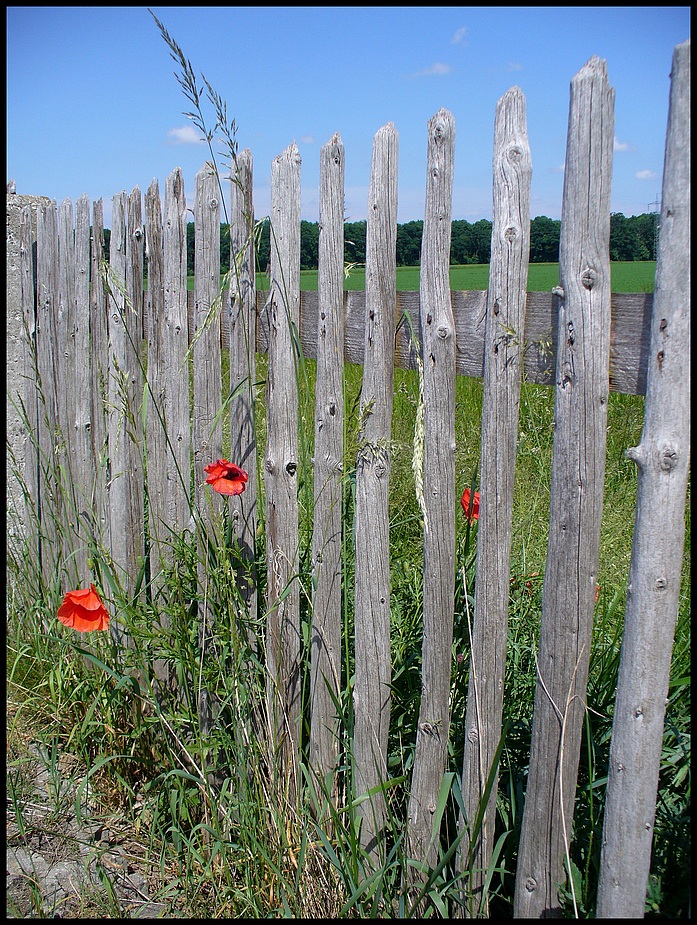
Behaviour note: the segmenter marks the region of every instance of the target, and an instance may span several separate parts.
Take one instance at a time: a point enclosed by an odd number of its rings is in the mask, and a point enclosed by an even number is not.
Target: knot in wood
[[[377,479],[381,479],[386,471],[386,466],[378,461],[375,465],[374,470]]]
[[[142,228],[136,228],[134,231],[134,236],[136,240],[140,240],[143,236],[143,232]]]
[[[297,463],[293,461],[289,461],[286,465],[286,470],[291,477],[294,476],[297,470]]]
[[[467,738],[470,743],[474,743],[478,742],[479,738],[478,731],[476,727],[472,727],[467,734]]]
[[[593,288],[597,280],[597,274],[592,268],[588,267],[583,271],[581,278],[582,285],[589,290]]]
[[[667,586],[667,582],[665,578],[660,577],[655,580],[654,585],[654,590],[661,591],[665,590]]]
[[[678,460],[678,455],[676,450],[670,446],[666,446],[661,450],[660,459],[660,468],[664,471],[668,472],[676,467]]]
[[[213,197],[209,202],[209,206],[212,211],[218,207],[218,202],[217,198]]]
[[[535,878],[530,877],[525,880],[525,888],[528,892],[532,893],[536,888],[537,884]]]
[[[668,323],[667,319],[663,318],[660,322],[659,327],[660,333],[664,333],[667,328]]]
[[[510,226],[505,229],[504,235],[506,242],[512,243],[516,238],[518,234],[517,230],[514,226]]]
[[[509,162],[516,164],[520,161],[523,155],[523,151],[520,147],[516,145],[512,145],[508,150],[507,155]]]
[[[428,807],[430,814],[434,814],[436,810],[436,805],[434,802],[430,802]]]
[[[437,333],[438,337],[445,340],[449,337],[451,332],[450,327],[446,324],[440,324],[437,329]]]

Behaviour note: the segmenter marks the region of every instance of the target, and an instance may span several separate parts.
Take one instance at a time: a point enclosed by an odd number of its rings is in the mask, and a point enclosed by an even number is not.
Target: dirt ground
[[[108,818],[87,788],[81,786],[84,780],[76,761],[69,756],[57,757],[37,742],[15,738],[6,750],[6,914],[8,918],[81,918],[90,917],[155,918],[176,916],[169,905],[150,899],[157,882],[145,861],[143,849],[129,837],[123,820],[112,814]]]

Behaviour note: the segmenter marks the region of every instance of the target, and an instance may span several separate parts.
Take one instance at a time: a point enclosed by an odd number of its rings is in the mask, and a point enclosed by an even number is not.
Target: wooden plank
[[[108,367],[109,358],[108,327],[108,301],[102,274],[102,265],[104,257],[103,205],[101,198],[92,205],[92,217],[90,268],[91,283],[90,290],[90,350],[92,379],[90,389],[92,400],[92,449],[95,478],[94,533],[98,543],[110,547],[109,531],[110,527],[108,491],[106,486],[108,453],[107,436]]]
[[[220,193],[217,173],[211,164],[206,163],[197,174],[195,180],[195,273],[194,285],[195,303],[193,355],[193,450],[196,508],[200,518],[198,544],[198,575],[200,600],[198,636],[201,663],[215,655],[215,636],[214,613],[209,601],[208,577],[214,564],[209,557],[209,544],[218,545],[217,535],[221,534],[221,516],[225,500],[206,484],[205,466],[222,457],[222,407],[219,280],[220,256]],[[212,728],[218,705],[212,693],[202,684],[198,684],[198,710],[201,733],[206,736]]]
[[[59,570],[60,548],[57,525],[61,512],[61,497],[55,473],[54,454],[57,420],[56,372],[54,322],[57,309],[58,271],[58,230],[56,205],[54,201],[49,204],[41,205],[37,212],[37,317],[36,321],[37,367],[40,380],[39,419],[39,453],[40,467],[38,488],[40,501],[41,536],[40,541],[42,570],[45,583],[50,587]]]
[[[26,487],[24,522],[26,526],[27,554],[33,562],[40,563],[39,533],[40,529],[39,485],[39,412],[40,402],[36,347],[36,288],[35,281],[36,265],[35,258],[36,222],[30,205],[22,206],[20,217],[20,291],[23,332],[23,362],[24,382],[23,397],[27,426],[27,432],[24,450],[24,479]]]
[[[374,140],[368,206],[363,376],[360,405],[355,508],[355,675],[354,698],[354,797],[365,797],[356,809],[361,822],[360,841],[363,848],[378,859],[378,839],[386,817],[386,801],[382,790],[367,798],[365,793],[388,781],[387,752],[390,711],[390,603],[389,492],[391,423],[393,395],[396,285],[397,176],[398,134],[392,122],[377,131]]]
[[[423,627],[421,693],[407,822],[408,856],[433,869],[437,863],[440,841],[440,820],[435,814],[446,764],[450,722],[450,693],[454,606],[455,559],[455,328],[450,296],[449,269],[455,141],[455,122],[451,113],[441,108],[428,123],[426,200],[421,254],[420,313],[422,394],[417,415],[414,468],[416,490],[424,522]],[[414,872],[415,888],[425,880],[425,874]]]
[[[191,488],[192,456],[192,439],[190,410],[189,364],[187,360],[189,333],[187,314],[186,199],[181,168],[175,168],[167,178],[165,186],[163,237],[163,315],[164,333],[162,347],[163,387],[165,391],[164,414],[168,437],[168,453],[173,469],[168,473],[166,506],[168,524],[178,537],[191,528],[192,493]]]
[[[229,337],[230,361],[230,393],[233,397],[230,403],[230,459],[247,472],[248,479],[244,493],[230,498],[230,508],[241,561],[238,577],[239,588],[245,602],[248,620],[257,621],[258,609],[256,562],[257,557],[258,485],[255,404],[257,374],[256,369],[256,313],[253,187],[253,164],[251,152],[247,148],[238,155],[236,181],[231,184],[230,235],[230,264],[232,272],[229,297],[222,303],[228,306],[226,331]],[[256,649],[256,634],[250,626],[247,638],[252,647]]]
[[[312,544],[313,586],[310,668],[310,695],[311,719],[309,752],[311,766],[321,781],[325,781],[333,799],[336,795],[336,779],[333,773],[338,759],[338,721],[335,702],[339,695],[341,677],[342,585],[342,502],[344,402],[343,383],[344,330],[343,269],[344,256],[343,217],[345,162],[344,147],[338,132],[322,148],[320,154],[320,216],[318,284],[317,368],[315,406],[314,480],[314,520]]]
[[[298,571],[298,391],[296,371],[300,294],[300,156],[294,142],[272,161],[271,180],[271,276],[267,307],[269,330],[269,353],[266,390],[267,432],[264,472],[266,493],[267,629],[266,635],[267,709],[279,783],[287,787],[288,797],[293,803],[298,793],[298,755],[300,736],[301,680],[301,649]]]
[[[170,547],[167,541],[171,524],[167,501],[169,480],[176,477],[168,445],[166,409],[167,389],[165,383],[168,371],[164,363],[164,342],[167,333],[164,318],[164,259],[162,242],[163,225],[158,182],[153,180],[145,195],[145,232],[147,247],[147,270],[146,315],[144,321],[144,332],[147,344],[146,445],[148,507],[148,533],[151,543],[151,564],[153,576],[171,560]]]
[[[605,472],[610,330],[610,263],[609,259],[610,203],[614,118],[614,91],[609,87],[605,63],[594,55],[572,80],[562,212],[560,255],[560,282],[563,293],[559,317],[549,538],[545,574],[529,775],[523,816],[515,892],[514,917],[536,918],[562,914],[558,889],[565,880],[565,856],[572,833],[576,783],[591,642]]]
[[[650,329],[650,321],[653,293],[616,293],[611,296],[612,309],[609,380],[611,392],[645,395]],[[526,382],[554,386],[556,363],[556,345],[560,299],[552,292],[529,292],[526,297],[524,375]],[[452,290],[451,295],[457,337],[456,374],[483,379],[484,361],[484,328],[487,292],[482,290],[468,291]],[[352,290],[344,292],[345,338],[345,361],[362,365],[364,344],[365,292]],[[316,359],[318,292],[302,291],[301,296],[300,340],[305,358]],[[398,326],[395,350],[395,367],[417,369],[416,350],[411,341],[410,328],[402,321]],[[261,353],[268,353],[268,324],[264,312],[266,293],[260,290],[256,295],[258,320],[256,349]],[[398,319],[404,311],[409,313],[413,329],[418,325],[419,292],[401,291],[396,294]],[[223,329],[220,341],[226,349],[229,345],[229,334]],[[189,312],[193,315],[193,294],[189,292]]]
[[[71,381],[74,394],[71,461],[76,520],[76,544],[73,550],[78,583],[75,587],[87,587],[93,576],[87,562],[90,550],[89,545],[93,540],[95,523],[93,502],[95,487],[92,427],[93,415],[90,328],[90,201],[84,194],[75,203],[74,261],[74,317],[73,332],[74,364]]]
[[[139,349],[142,341],[142,318],[135,315],[133,299],[137,294],[134,290],[133,272],[128,266],[128,259],[135,256],[133,242],[128,242],[131,230],[135,231],[136,203],[129,205],[129,196],[123,191],[113,197],[108,288],[109,300],[109,375],[108,390],[109,501],[111,550],[116,575],[126,595],[134,592],[144,553],[143,539],[143,489],[142,466],[139,448],[142,392]],[[118,642],[125,645],[131,644],[119,621],[112,621],[111,626]],[[142,294],[142,257],[140,290]]]
[[[650,359],[644,425],[639,446],[626,452],[639,466],[636,514],[609,763],[596,916],[600,918],[643,918],[651,858],[657,791],[674,634],[679,604],[685,528],[685,507],[690,451],[690,40],[675,47],[673,56],[657,259],[656,288],[651,326]],[[655,522],[660,510],[660,529]]]
[[[511,532],[521,377],[527,334],[524,327],[528,268],[532,163],[527,133],[525,97],[519,87],[513,87],[497,103],[494,134],[494,186],[492,244],[485,327],[485,356],[480,463],[480,512],[477,533],[476,594],[466,715],[462,784],[465,832],[460,850],[460,869],[470,871],[467,892],[472,905],[467,909],[470,917],[488,916],[488,900],[484,886],[493,851],[498,778],[494,762],[501,735],[508,628]],[[495,774],[479,832],[473,830],[490,774]]]

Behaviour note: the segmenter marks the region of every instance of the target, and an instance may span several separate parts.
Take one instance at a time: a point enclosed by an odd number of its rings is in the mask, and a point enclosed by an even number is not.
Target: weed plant
[[[415,371],[396,370],[390,499],[392,703],[389,755],[388,830],[384,857],[376,870],[361,848],[350,787],[353,665],[353,493],[361,367],[345,366],[343,665],[337,708],[340,728],[337,804],[332,803],[306,762],[308,710],[303,715],[300,801],[289,803],[277,781],[265,723],[264,613],[250,613],[238,586],[242,562],[225,512],[202,537],[207,551],[206,588],[199,581],[202,524],[153,548],[134,594],[127,593],[98,532],[87,537],[92,580],[129,643],[123,646],[110,634],[78,635],[55,619],[69,573],[64,562],[47,575],[17,528],[9,531],[7,641],[9,812],[26,830],[29,795],[19,756],[27,738],[39,743],[56,774],[59,755],[70,755],[81,770],[74,800],[79,814],[86,790],[99,795],[103,812],[128,825],[130,842],[138,845],[154,898],[166,905],[169,914],[190,917],[409,917],[415,905],[407,890],[406,809],[419,705],[423,597],[422,527],[410,463],[419,385]],[[530,739],[549,506],[554,397],[551,389],[523,382],[516,472],[506,686],[494,853],[488,887],[491,914],[510,918]],[[636,471],[622,453],[640,440],[643,398],[611,394],[608,415],[608,452],[597,608],[571,855],[579,913],[592,918],[599,863],[604,795],[636,490]],[[689,507],[688,503],[685,564],[667,713],[647,915],[686,917],[689,909],[690,783]],[[468,611],[473,614],[475,533],[458,511],[456,604],[448,765],[439,807],[443,837],[440,863],[424,883],[422,915],[447,918],[459,912],[465,887],[454,866],[469,662]],[[311,570],[314,362],[300,363],[301,438],[299,547],[304,684],[308,686]],[[482,383],[458,376],[456,404],[456,498],[476,477],[479,455]],[[203,592],[215,618],[215,658],[201,661],[197,620]],[[42,473],[70,514],[72,493],[64,470],[43,459]],[[265,446],[265,412],[262,395],[267,358],[257,357],[257,448]],[[202,732],[197,705],[204,689],[216,704],[212,730]],[[263,602],[263,535],[256,570]],[[21,481],[21,467],[15,463],[9,476]],[[175,57],[179,46],[166,36]]]

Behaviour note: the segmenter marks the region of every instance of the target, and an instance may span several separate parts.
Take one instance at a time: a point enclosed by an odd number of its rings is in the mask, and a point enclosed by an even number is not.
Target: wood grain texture
[[[423,430],[419,449],[423,461],[416,485],[421,484],[424,527],[423,627],[421,693],[407,825],[409,856],[433,868],[437,863],[440,838],[440,821],[435,813],[445,769],[450,720],[450,691],[454,608],[455,552],[455,328],[450,297],[449,270],[455,142],[455,122],[451,113],[441,108],[428,123],[426,202],[421,255],[420,307],[419,322],[423,376]]]
[[[466,833],[461,844],[460,867],[471,872],[468,887],[473,917],[488,914],[484,885],[493,850],[498,776],[494,761],[501,737],[508,628],[513,500],[521,379],[526,338],[525,323],[530,217],[531,156],[527,133],[525,97],[515,86],[498,101],[494,128],[492,245],[485,325],[484,375],[480,463],[480,513],[477,533],[476,594],[466,715],[462,786]],[[491,774],[493,781],[479,833],[472,830]]]
[[[238,574],[239,586],[245,601],[249,618],[257,620],[256,536],[259,518],[256,429],[255,421],[256,365],[256,319],[253,178],[252,153],[246,148],[237,158],[236,181],[231,184],[230,235],[230,264],[232,271],[229,298],[222,303],[227,306],[230,354],[230,447],[231,461],[242,467],[248,474],[245,492],[230,499],[230,509],[233,519],[233,527],[242,561]],[[255,634],[250,631],[247,638],[255,646]]]
[[[560,285],[563,292],[559,313],[549,538],[545,574],[530,763],[523,818],[515,892],[514,916],[535,918],[561,914],[558,886],[565,881],[565,850],[572,836],[576,784],[592,632],[604,485],[610,341],[610,190],[614,129],[614,92],[609,86],[605,63],[594,55],[572,80],[562,210],[560,253]]]
[[[322,148],[320,154],[320,223],[318,281],[317,367],[315,405],[314,487],[314,517],[312,545],[313,595],[310,665],[310,763],[322,781],[335,770],[338,755],[338,721],[335,703],[340,691],[342,646],[342,494],[344,443],[344,402],[343,379],[344,333],[343,269],[344,255],[343,219],[345,159],[343,144],[337,132]],[[336,775],[331,779],[330,790],[335,797]]]
[[[386,782],[391,680],[390,634],[389,477],[394,364],[394,341],[396,301],[396,251],[398,134],[392,122],[377,131],[374,139],[368,204],[363,372],[359,418],[359,447],[356,463],[355,536],[355,605],[354,784],[356,798]],[[379,790],[356,807],[361,821],[360,842],[365,850],[377,857],[379,836],[386,815],[385,793]]]
[[[690,40],[674,48],[665,157],[645,417],[640,444],[626,453],[638,466],[637,503],[610,753],[597,906],[598,918],[643,918],[650,866],[660,761],[675,627],[678,612],[685,529],[685,509],[690,453]]]
[[[294,800],[298,792],[298,758],[301,697],[300,657],[301,650],[298,573],[298,397],[297,372],[300,293],[300,155],[294,142],[272,161],[271,188],[271,281],[266,311],[269,325],[269,352],[266,395],[267,415],[267,439],[264,463],[264,477],[266,492],[267,621],[266,628],[267,708],[279,782],[288,788],[289,799]]]

